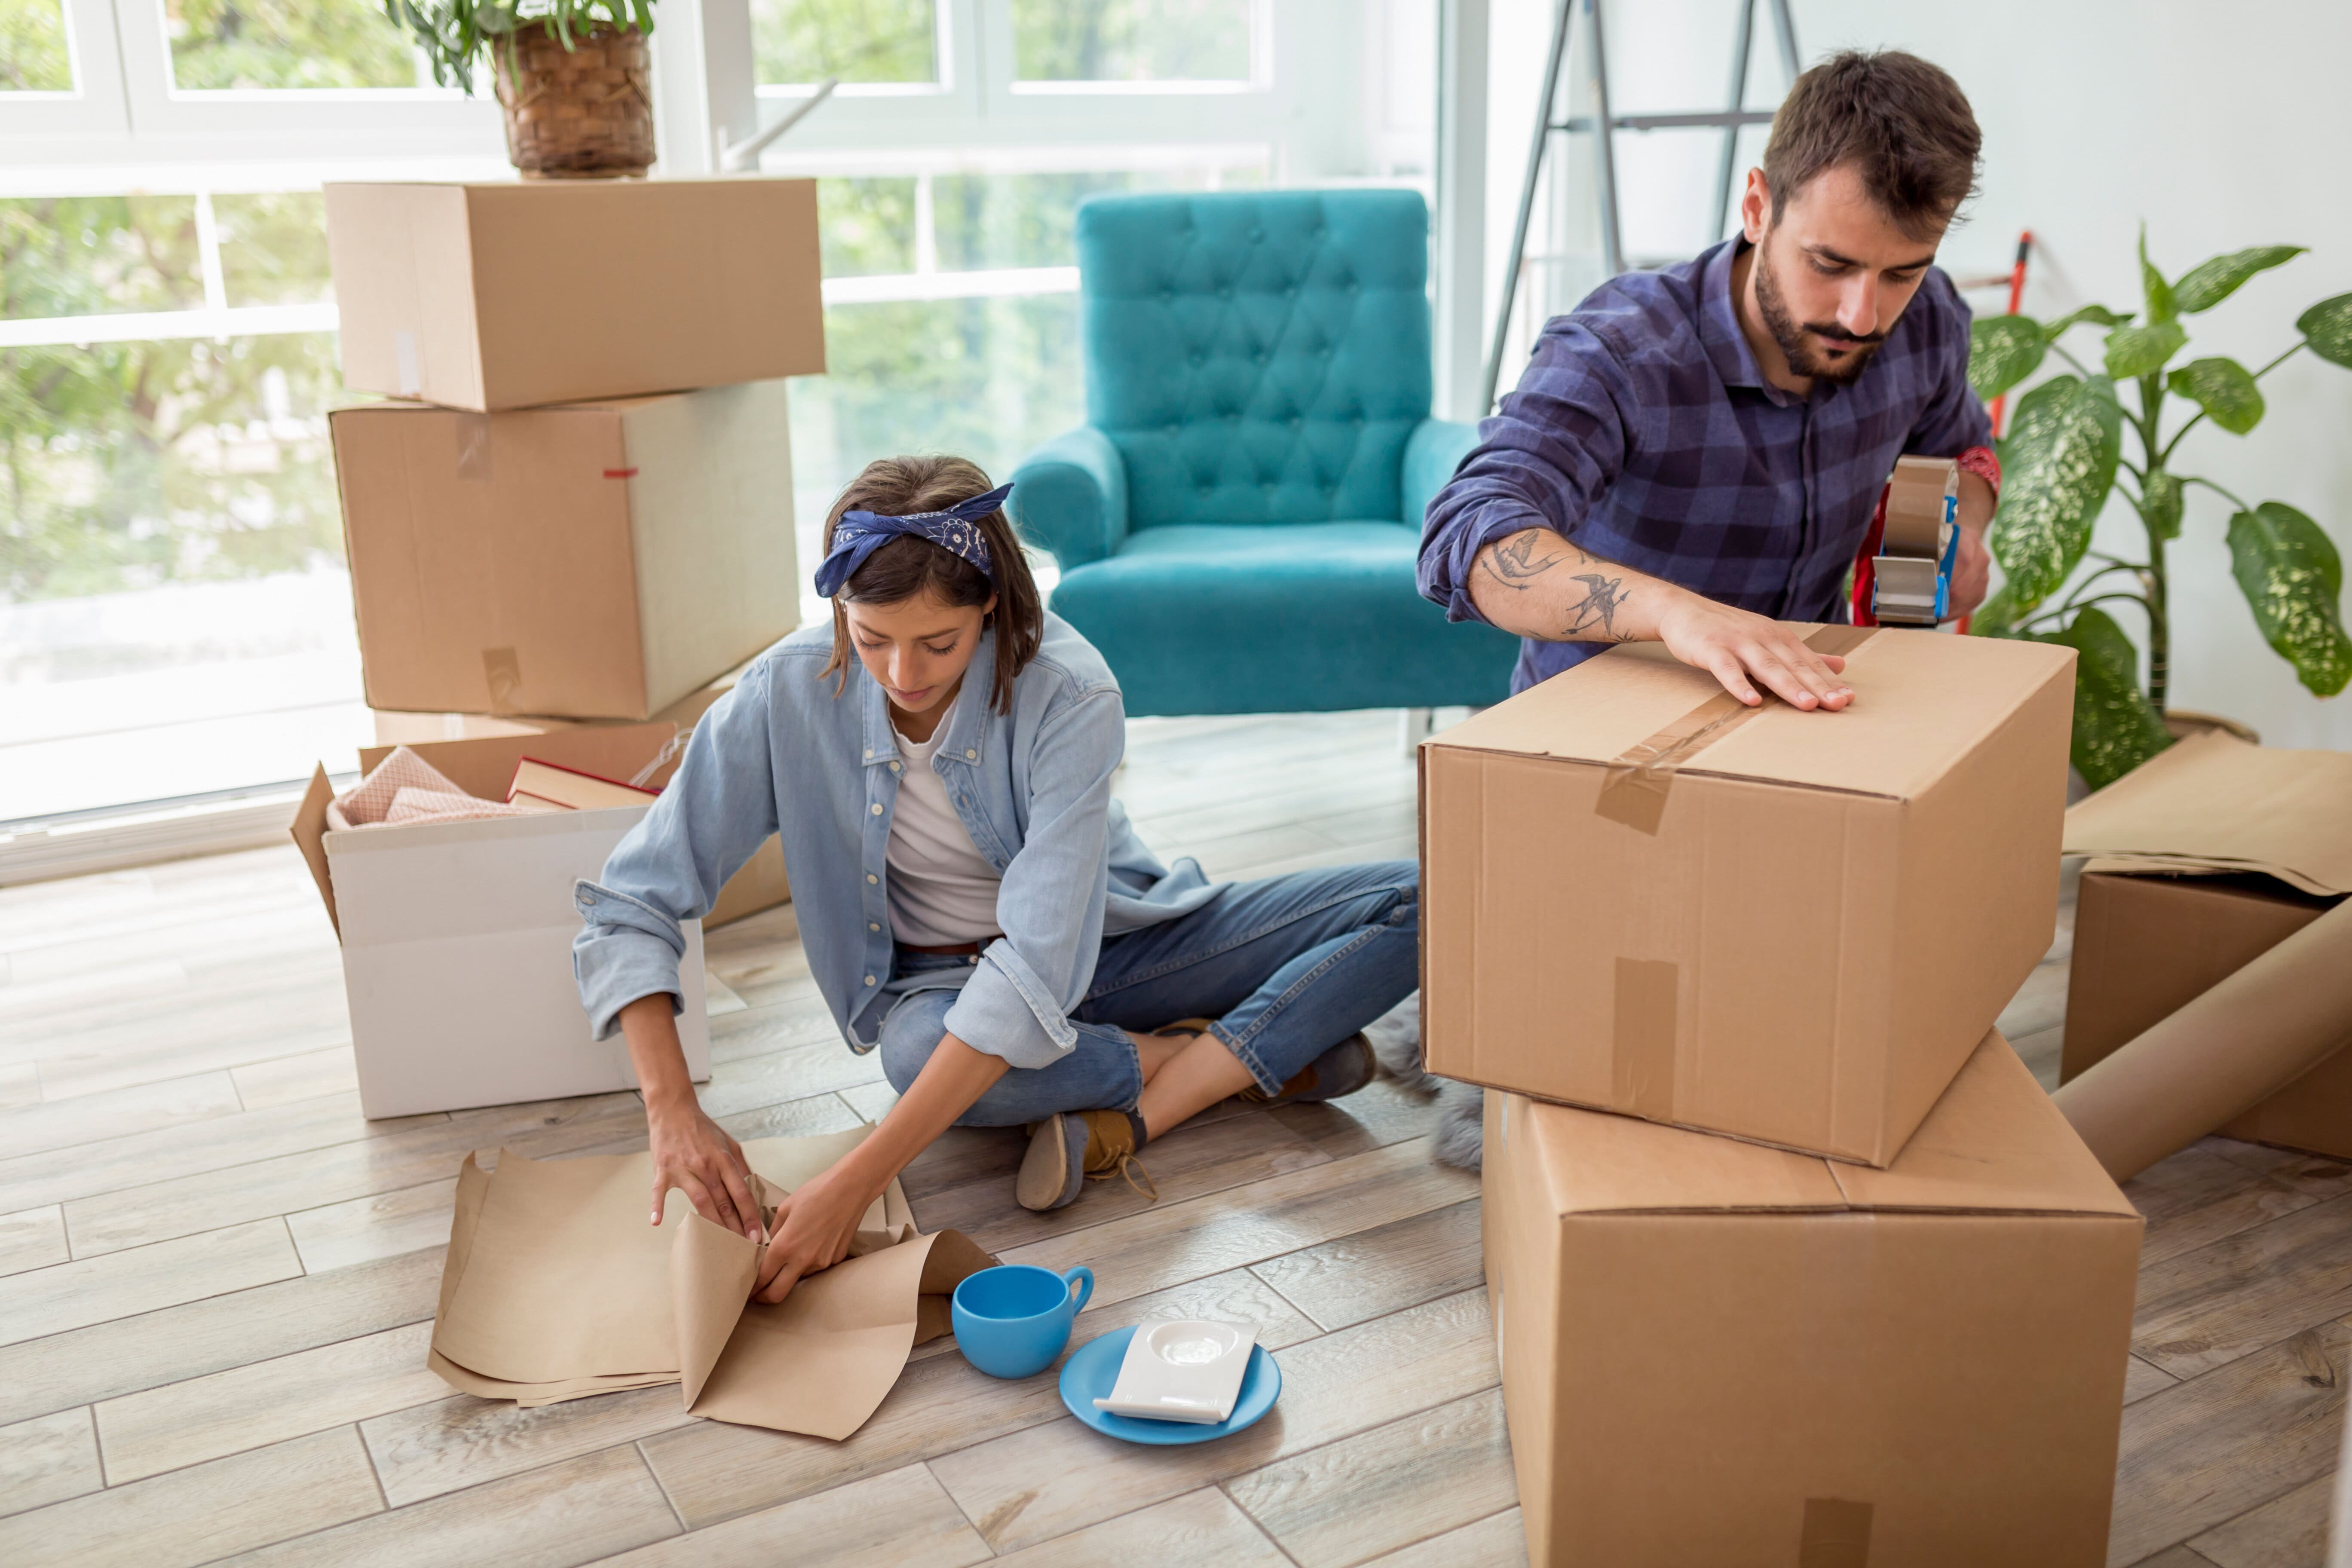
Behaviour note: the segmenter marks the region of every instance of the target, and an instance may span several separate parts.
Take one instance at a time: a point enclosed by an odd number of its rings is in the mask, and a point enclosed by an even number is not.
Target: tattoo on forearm
[[[1622,640],[1615,626],[1615,615],[1627,597],[1622,577],[1610,577],[1601,574],[1580,574],[1573,579],[1587,585],[1586,596],[1570,609],[1571,619],[1562,635],[1564,639],[1575,639],[1597,626],[1609,640]]]
[[[1531,583],[1562,561],[1559,554],[1537,554],[1538,547],[1542,542],[1542,531],[1531,530],[1498,542],[1480,558],[1491,576],[1504,586],[1523,593]]]

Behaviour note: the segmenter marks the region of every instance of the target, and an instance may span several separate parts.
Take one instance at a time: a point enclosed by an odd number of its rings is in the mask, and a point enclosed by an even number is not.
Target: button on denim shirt
[[[822,673],[834,647],[830,623],[802,629],[763,654],[695,729],[677,773],[646,816],[612,852],[598,881],[579,883],[575,900],[586,927],[573,942],[575,977],[597,1039],[610,1037],[621,1007],[648,994],[677,994],[683,921],[709,911],[725,882],[772,833],[780,834],[805,954],[823,996],[853,1050],[871,1050],[895,996],[886,854],[903,762],[884,690],[853,658],[844,693]],[[983,633],[932,763],[977,849],[1003,878],[996,907],[1001,931],[971,970],[949,972],[942,984],[963,983],[945,1026],[960,1039],[1017,1068],[1045,1068],[1073,1050],[1076,1037],[1068,1016],[1087,993],[1102,941],[1190,912],[1217,891],[1190,858],[1165,868],[1139,840],[1109,787],[1124,746],[1124,710],[1117,682],[1097,651],[1066,623],[1048,616],[1040,653],[1015,680],[1010,713],[991,710],[995,636]]]

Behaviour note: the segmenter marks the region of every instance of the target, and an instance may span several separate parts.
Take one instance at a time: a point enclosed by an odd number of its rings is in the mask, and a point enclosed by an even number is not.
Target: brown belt
[[[942,946],[924,946],[903,942],[897,944],[907,952],[937,956],[976,956],[983,951],[984,942],[972,942]],[[985,941],[992,942],[998,939],[992,936]]]

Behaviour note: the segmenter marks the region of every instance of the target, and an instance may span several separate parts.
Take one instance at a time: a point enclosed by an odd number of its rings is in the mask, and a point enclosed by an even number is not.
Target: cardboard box
[[[373,714],[379,751],[401,744],[420,746],[446,740],[533,735],[615,721],[564,720],[541,716],[506,718],[463,714],[421,714],[379,711]],[[701,923],[707,931],[790,901],[789,882],[779,837],[772,836],[724,886],[715,905]],[[733,687],[748,663],[656,713],[654,721],[673,723],[680,731],[690,731],[705,713]],[[653,782],[666,782],[675,770],[675,763],[653,776]]]
[[[1989,1034],[1894,1163],[1883,1172],[1498,1093],[1486,1096],[1482,1240],[1528,1557],[1535,1568],[1686,1563],[1719,1568],[1901,1564],[1906,1568],[2099,1567],[2105,1559],[2142,1224],[2008,1046]]]
[[[570,947],[582,924],[572,900],[576,880],[598,876],[608,854],[647,808],[632,807],[403,826],[330,830],[325,811],[333,793],[320,767],[292,826],[341,940],[362,1110],[371,1119],[631,1089],[636,1085],[624,1040],[593,1041],[575,985]],[[498,799],[525,749],[587,771],[628,775],[657,753],[673,731],[662,724],[417,745],[415,752],[470,794]],[[687,922],[677,1026],[692,1077],[709,1077],[700,922]],[[362,752],[362,768],[372,768],[389,748]]]
[[[2185,741],[2069,812],[2064,833],[2068,851],[2093,854],[2079,889],[2061,1079],[2068,1081],[2326,913],[2352,888],[2352,754],[2256,747],[2218,731]],[[2352,1159],[2352,1051],[2340,1052],[2220,1130],[2227,1136]]]
[[[1424,1043],[1431,1071],[1486,1085],[1878,1166],[1892,1160],[2053,941],[2074,657],[2049,644],[1831,626],[1814,634],[1815,646],[1845,653],[1857,702],[1843,713],[1740,708],[1706,672],[1677,664],[1654,645],[1621,646],[1471,719],[1421,748]]]
[[[323,188],[330,258],[339,310],[343,383],[347,387],[481,412],[705,387],[823,372],[825,368],[816,200],[814,180],[748,179],[530,182],[489,184],[330,183]]]
[[[771,382],[662,397],[482,416],[404,403],[340,409],[331,416],[369,707],[373,709],[638,720],[665,710],[789,633],[797,624],[799,598],[784,384]]]

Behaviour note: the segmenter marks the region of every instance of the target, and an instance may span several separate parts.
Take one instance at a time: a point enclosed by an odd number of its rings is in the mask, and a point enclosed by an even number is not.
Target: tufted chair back
[[[1085,305],[1083,333],[1089,423],[1104,430],[1125,461],[1130,531],[1173,524],[1264,525],[1402,518],[1401,471],[1405,442],[1432,405],[1430,320],[1425,293],[1427,216],[1421,195],[1406,190],[1138,195],[1092,198],[1076,209],[1076,236]]]

